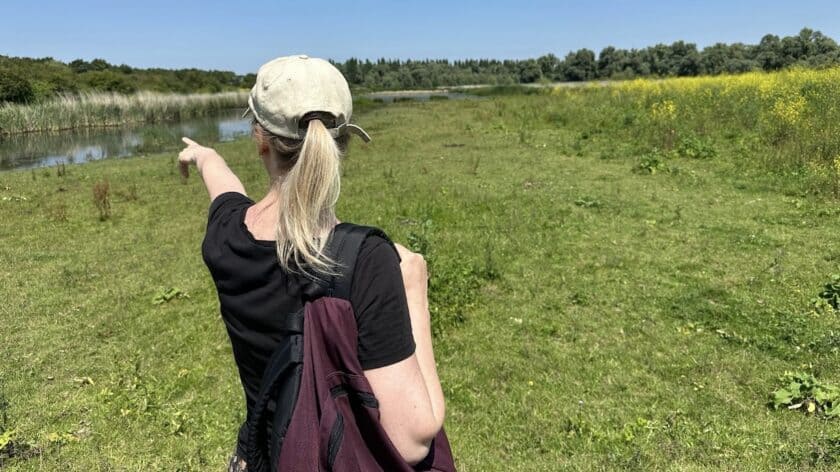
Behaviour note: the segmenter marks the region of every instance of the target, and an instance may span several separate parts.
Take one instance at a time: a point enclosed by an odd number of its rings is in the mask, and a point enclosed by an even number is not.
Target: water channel
[[[99,128],[49,133],[31,133],[0,136],[0,171],[50,166],[60,164],[81,163],[93,160],[116,158],[125,158],[181,148],[181,136],[188,136],[203,144],[230,141],[250,133],[250,120],[241,118],[242,109],[224,111],[216,115],[183,121],[108,128]],[[380,92],[366,95],[371,100],[388,103],[405,100],[425,101],[436,98],[451,99],[467,99],[467,95],[442,91]]]

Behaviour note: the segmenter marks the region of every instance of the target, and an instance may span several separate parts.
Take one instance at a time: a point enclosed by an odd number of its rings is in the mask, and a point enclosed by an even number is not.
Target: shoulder
[[[390,240],[385,235],[371,234],[362,242],[356,263],[351,285],[350,301],[356,318],[358,333],[358,357],[363,369],[368,370],[383,367],[403,360],[412,354],[415,348],[398,253]]]
[[[379,299],[395,290],[402,281],[400,270],[400,258],[392,242],[383,234],[370,234],[361,244],[352,274],[351,287],[351,300],[357,308],[362,308],[354,302],[372,301],[369,299]],[[361,303],[362,307],[367,303]]]
[[[246,207],[255,203],[246,195],[239,192],[225,192],[215,197],[211,203],[208,212],[208,221],[211,222],[230,214],[232,211]]]
[[[361,244],[357,261],[357,268],[361,265],[368,265],[372,262],[390,262],[395,261],[399,265],[399,256],[392,242],[388,238],[378,234],[370,234]]]

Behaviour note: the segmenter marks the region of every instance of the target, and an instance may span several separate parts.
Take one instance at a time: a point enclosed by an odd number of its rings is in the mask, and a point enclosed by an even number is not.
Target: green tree
[[[756,59],[759,65],[763,70],[768,71],[778,70],[785,66],[782,56],[780,37],[770,34],[766,34],[755,48],[756,55]]]
[[[93,89],[105,91],[116,92],[126,94],[136,91],[136,88],[122,75],[113,71],[108,70],[104,71],[92,71],[85,74],[87,82]]]
[[[583,48],[575,52],[570,52],[566,57],[564,61],[563,76],[567,81],[584,81],[596,78],[597,64],[595,60],[595,53],[591,50]]]
[[[557,79],[560,72],[560,60],[553,54],[549,53],[538,58],[537,62],[541,70],[542,76],[551,79]]]
[[[622,50],[619,50],[612,46],[608,46],[601,50],[598,57],[597,64],[597,77],[606,79],[610,78],[619,73],[624,69],[624,63],[626,63],[626,51]]]
[[[700,57],[695,44],[682,41],[676,41],[670,47],[670,53],[668,61],[668,65],[669,75],[684,76],[694,76],[699,74],[701,69],[700,62]]]
[[[103,71],[112,67],[108,62],[103,59],[96,58],[90,62],[90,70],[95,71]]]
[[[529,60],[520,61],[519,68],[519,81],[522,83],[531,83],[536,82],[542,78],[542,70],[536,60],[532,59],[527,59]]]

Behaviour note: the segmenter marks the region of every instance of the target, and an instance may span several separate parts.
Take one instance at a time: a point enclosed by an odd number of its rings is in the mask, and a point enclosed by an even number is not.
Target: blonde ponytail
[[[278,181],[280,186],[279,215],[276,238],[278,259],[282,267],[291,272],[301,272],[310,276],[334,274],[334,262],[324,252],[326,238],[336,221],[335,208],[340,192],[340,162],[342,151],[321,120],[315,119],[308,122],[308,128],[300,150],[288,173]]]

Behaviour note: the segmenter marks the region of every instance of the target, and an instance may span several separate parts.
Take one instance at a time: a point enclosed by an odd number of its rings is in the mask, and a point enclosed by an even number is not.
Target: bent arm
[[[419,463],[428,455],[431,443],[443,425],[435,416],[433,406],[415,353],[404,360],[384,367],[368,370],[364,372],[379,403],[381,425],[405,461],[412,465]]]
[[[407,250],[396,244],[401,260],[400,266],[402,273],[413,338],[415,343],[415,352],[405,360],[385,367],[364,371],[380,403],[381,423],[397,449],[406,461],[413,465],[421,461],[428,455],[431,442],[443,426],[445,411],[444,397],[437,373],[432,347],[432,341],[427,291],[428,275],[426,264],[422,257]]]

